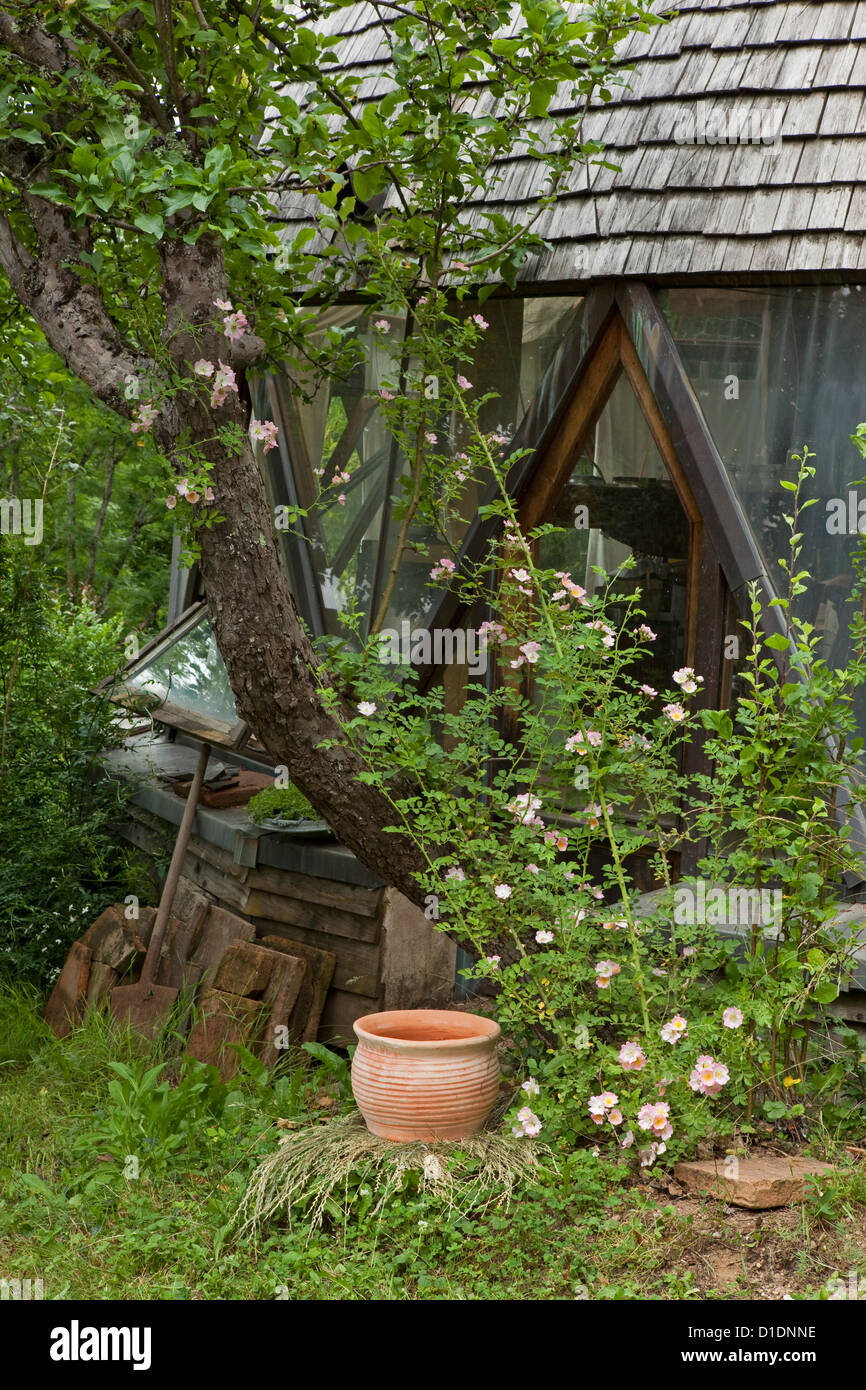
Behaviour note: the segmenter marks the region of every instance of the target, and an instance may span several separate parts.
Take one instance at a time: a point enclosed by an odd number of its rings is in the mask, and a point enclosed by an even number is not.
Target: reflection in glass
[[[127,686],[146,695],[150,699],[177,705],[195,714],[230,724],[238,722],[235,705],[225,666],[219,653],[210,621],[205,617],[144,665],[126,674],[125,681]]]
[[[393,381],[401,362],[393,354],[405,337],[406,323],[390,314],[388,335],[375,332],[357,305],[322,311],[321,335],[334,328],[356,333],[363,359],[348,378],[306,384],[309,401],[284,377],[269,381],[270,405],[281,424],[278,449],[266,455],[272,493],[277,500],[276,469],[282,468],[286,494],[308,513],[302,524],[281,536],[293,590],[313,631],[345,635],[341,617],[350,606],[360,610],[364,631],[379,607],[397,544],[398,521],[392,513],[409,466],[382,423],[375,396],[385,380]],[[489,300],[482,310],[488,325],[473,365],[464,369],[473,382],[474,396],[497,393],[481,410],[481,427],[510,441],[530,407],[580,301],[571,298]],[[429,582],[429,549],[441,555],[458,549],[490,480],[482,478],[467,484],[458,516],[442,514],[435,525],[416,523],[411,527],[385,624],[422,623],[436,595]],[[462,418],[442,411],[432,424],[442,456],[453,459],[466,447],[465,428]],[[462,316],[477,312],[477,305],[467,303],[453,309]],[[349,472],[350,482],[334,484],[335,474]],[[305,565],[312,578],[304,586]],[[414,365],[403,360],[404,371]]]
[[[771,575],[780,586],[785,582],[777,561],[788,553],[788,530],[783,518],[791,498],[780,488],[780,480],[793,478],[796,468],[790,456],[807,445],[815,455],[816,476],[807,493],[819,501],[802,513],[803,563],[816,580],[799,600],[798,615],[812,622],[821,638],[820,655],[833,667],[842,667],[850,657],[847,599],[853,580],[852,558],[860,537],[848,532],[848,493],[865,469],[849,438],[866,415],[862,360],[866,349],[866,292],[859,286],[754,289],[671,289],[662,295],[662,307],[717,449],[729,472]],[[858,692],[859,720],[866,733],[866,694]],[[844,512],[843,528],[833,519]]]
[[[687,591],[690,525],[627,377],[621,375],[595,428],[592,445],[575,461],[573,471],[549,519],[564,531],[541,538],[538,544],[540,565],[566,571],[592,595],[601,591],[607,582],[595,569],[614,575],[631,555],[636,564],[617,577],[612,590],[623,598],[610,604],[611,620],[617,624],[626,616],[625,598],[639,593],[638,604],[657,637],[641,666],[635,669],[638,680],[660,689],[670,685],[670,673],[684,664],[686,656]]]

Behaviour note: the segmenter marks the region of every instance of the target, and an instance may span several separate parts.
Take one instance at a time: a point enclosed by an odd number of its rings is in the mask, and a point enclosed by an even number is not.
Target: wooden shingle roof
[[[618,52],[624,63],[635,64],[626,88],[615,88],[611,103],[597,103],[585,117],[584,137],[604,142],[606,160],[619,166],[619,173],[596,165],[575,170],[569,188],[535,226],[549,248],[523,265],[520,281],[575,286],[616,275],[663,279],[866,278],[866,0],[683,0],[670,23],[630,36]],[[375,10],[360,3],[339,13],[340,61],[364,77],[359,100],[377,99],[388,89],[387,51]],[[500,161],[484,207],[517,216],[530,208],[544,173],[537,163],[518,154]],[[775,143],[681,143],[712,132],[721,120],[730,131],[779,132]],[[300,196],[282,204],[292,220],[305,221],[310,205]],[[483,89],[477,94],[481,106],[491,98]]]

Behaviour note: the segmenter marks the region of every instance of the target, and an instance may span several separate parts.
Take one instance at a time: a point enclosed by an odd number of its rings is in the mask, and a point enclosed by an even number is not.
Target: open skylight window
[[[111,693],[115,701],[134,710],[145,710],[160,722],[226,747],[240,747],[247,726],[238,717],[226,669],[218,648],[205,604],[197,604],[166,629],[127,667],[120,684]]]

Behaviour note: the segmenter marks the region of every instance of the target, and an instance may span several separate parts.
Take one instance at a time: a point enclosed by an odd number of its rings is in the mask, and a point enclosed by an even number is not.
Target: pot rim
[[[467,1048],[487,1047],[496,1042],[501,1034],[500,1025],[494,1020],[481,1015],[455,1010],[420,1009],[416,1010],[388,1010],[366,1015],[356,1020],[353,1026],[359,1041],[397,1050],[418,1049],[424,1053]],[[431,1022],[439,1020],[453,1022],[455,1017],[471,1020],[477,1027],[477,1031],[463,1036],[432,1040],[386,1036],[371,1030],[371,1026],[382,1020],[388,1020],[393,1024],[401,1020],[418,1020],[422,1017]]]

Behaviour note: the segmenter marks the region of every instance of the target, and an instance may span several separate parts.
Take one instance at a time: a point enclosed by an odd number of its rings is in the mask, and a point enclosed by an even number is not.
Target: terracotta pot
[[[464,1138],[479,1132],[498,1095],[499,1065],[494,1047],[501,1031],[496,1021],[477,1015],[455,1011],[421,1009],[383,1012],[359,1018],[353,1026],[359,1041],[352,1063],[352,1090],[369,1130],[376,1135],[401,1142]]]

